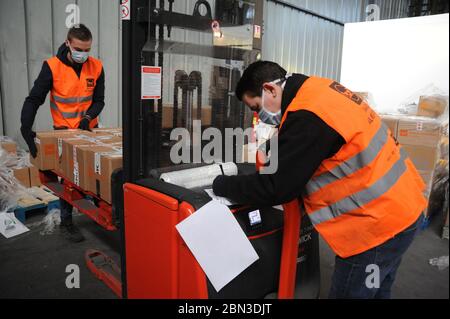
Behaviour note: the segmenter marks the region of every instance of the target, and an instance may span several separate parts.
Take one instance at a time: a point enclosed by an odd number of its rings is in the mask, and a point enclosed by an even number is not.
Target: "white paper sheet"
[[[29,231],[29,229],[25,226],[15,217],[14,213],[0,213],[0,232],[4,237],[9,238],[16,236]]]
[[[208,196],[214,200],[215,200],[224,205],[229,206],[237,204],[235,203],[229,199],[224,197],[222,197],[215,195],[212,189],[206,189],[204,190],[208,195]]]
[[[220,203],[217,201],[213,200],[176,226],[178,231],[195,257],[216,290],[219,291],[258,259],[260,259],[250,242],[227,206]]]

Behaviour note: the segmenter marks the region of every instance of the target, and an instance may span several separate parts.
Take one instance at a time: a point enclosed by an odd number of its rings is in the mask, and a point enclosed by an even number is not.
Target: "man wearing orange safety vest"
[[[57,55],[44,62],[41,71],[24,103],[21,115],[21,133],[29,148],[31,156],[36,157],[37,151],[34,139],[36,135],[32,128],[38,108],[45,102],[46,96],[50,91],[50,108],[54,130],[71,129],[77,129],[88,130],[97,126],[98,122],[97,118],[104,107],[105,76],[101,60],[89,56],[92,44],[92,34],[84,24],[73,26],[69,31],[65,43],[60,46]],[[69,240],[73,242],[81,242],[84,238],[72,221],[72,206],[61,199],[61,233]]]
[[[279,126],[278,141],[278,170],[273,174],[258,174],[243,176],[220,176],[214,181],[213,190],[216,195],[224,196],[240,203],[263,206],[272,206],[286,203],[301,197],[307,215],[316,229],[337,255],[329,298],[390,298],[390,291],[403,255],[410,245],[421,222],[423,213],[427,203],[422,193],[425,185],[413,164],[378,116],[365,101],[340,84],[332,80],[298,74],[288,75],[284,69],[274,62],[259,61],[248,67],[237,86],[236,95],[266,123]]]

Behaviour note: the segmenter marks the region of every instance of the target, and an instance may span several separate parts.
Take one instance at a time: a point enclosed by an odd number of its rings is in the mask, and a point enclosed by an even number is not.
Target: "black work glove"
[[[78,128],[82,130],[90,131],[89,124],[90,126],[90,119],[87,117],[83,117],[79,124]]]
[[[36,158],[37,154],[37,150],[34,139],[36,137],[36,133],[34,132],[29,128],[21,127],[21,133],[24,139],[28,146],[30,153],[33,158]]]

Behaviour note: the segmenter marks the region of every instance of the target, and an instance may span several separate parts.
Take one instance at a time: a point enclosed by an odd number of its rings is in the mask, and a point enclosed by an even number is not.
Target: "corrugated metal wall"
[[[265,0],[263,51],[263,59],[275,61],[286,68],[290,72],[296,72],[339,80],[342,56],[343,26],[312,15],[269,0]],[[399,18],[407,15],[408,0],[380,0],[376,1],[364,0],[283,0],[295,6],[315,12],[319,14],[344,23],[365,21],[366,6],[370,3],[379,5],[381,19]]]
[[[0,0],[0,86],[1,90],[0,107],[4,125],[0,127],[0,131],[19,140],[20,114],[23,102],[40,70],[43,61],[55,53],[66,37],[67,29],[65,24],[68,14],[65,10],[69,4],[79,5],[81,22],[87,24],[92,30],[94,37],[93,55],[103,60],[106,74],[106,106],[101,118],[101,123],[106,126],[116,126],[121,124],[121,49],[121,38],[118,0]],[[263,58],[275,61],[286,67],[289,71],[322,76],[338,79],[340,74],[343,31],[342,26],[270,1],[265,0],[264,19]],[[395,18],[405,16],[408,0],[302,0],[284,0],[290,3],[342,22],[357,22],[365,17],[365,7],[370,3],[380,4],[381,18]],[[195,69],[201,69],[205,61],[187,61],[188,57],[174,57],[164,62],[169,69],[181,68],[187,63]],[[43,130],[51,128],[48,99],[39,111],[36,120],[36,130]],[[198,43],[209,40],[194,32],[176,31],[173,36]],[[175,11],[184,12],[193,7],[193,0],[175,2]],[[170,78],[164,78],[165,84],[170,86]],[[165,101],[171,101],[170,93]]]
[[[44,60],[55,54],[67,35],[66,19],[70,12],[66,13],[67,6],[74,3],[79,6],[81,22],[86,24],[92,31],[94,39],[92,51],[92,55],[100,58],[103,62],[106,75],[106,105],[101,117],[101,123],[107,126],[116,126],[120,124],[121,110],[120,105],[121,77],[119,72],[121,64],[119,10],[119,2],[115,0],[0,0],[0,84],[2,95],[2,102],[4,121],[4,133],[18,140],[20,124],[20,114],[23,103],[40,71]],[[52,122],[50,118],[49,101],[47,96],[47,101],[41,107],[36,118],[35,125],[36,130],[50,129]]]

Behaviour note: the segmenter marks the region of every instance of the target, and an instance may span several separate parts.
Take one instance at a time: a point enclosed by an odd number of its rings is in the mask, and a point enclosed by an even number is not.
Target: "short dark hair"
[[[82,41],[87,41],[92,40],[92,34],[90,30],[83,24],[76,24],[70,28],[68,32],[67,39],[70,41],[75,38]]]
[[[268,61],[258,61],[249,65],[247,69],[244,72],[236,87],[235,93],[238,99],[242,100],[244,94],[248,94],[249,93],[255,96],[261,96],[262,87],[264,83],[273,81],[285,77],[288,72],[276,63]]]

